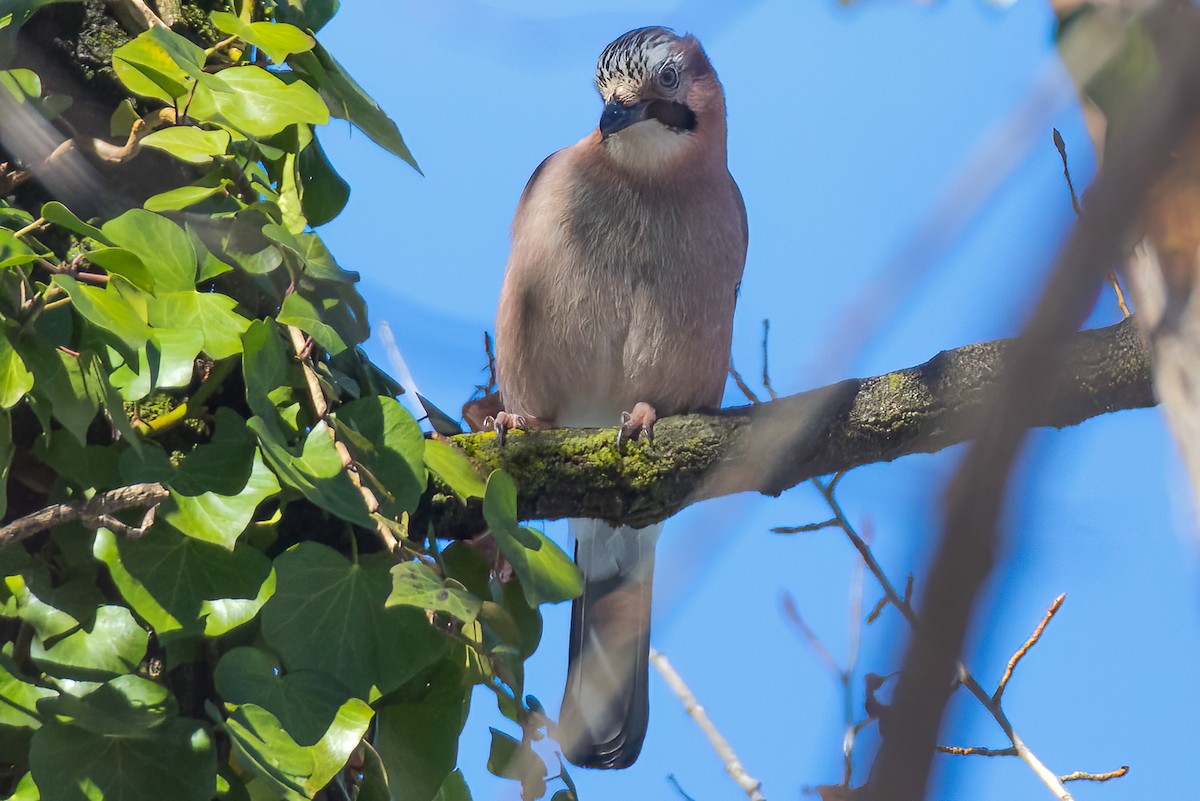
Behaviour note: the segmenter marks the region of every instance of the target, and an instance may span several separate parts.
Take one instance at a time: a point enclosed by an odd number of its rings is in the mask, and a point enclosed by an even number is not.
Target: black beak
[[[649,117],[648,113],[651,103],[647,101],[638,102],[630,105],[625,105],[614,99],[606,103],[601,116],[599,128],[603,139]]]

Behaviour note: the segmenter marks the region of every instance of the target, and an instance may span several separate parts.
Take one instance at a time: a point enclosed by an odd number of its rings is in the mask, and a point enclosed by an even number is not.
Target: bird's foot
[[[622,413],[622,423],[618,431],[617,442],[618,448],[622,448],[627,441],[634,441],[644,435],[648,441],[653,442],[653,428],[657,418],[656,412],[653,406],[645,402],[637,402],[631,411]]]
[[[494,416],[489,416],[483,420],[483,431],[495,431],[498,446],[503,447],[507,440],[507,435],[509,431],[514,429],[527,430],[530,426],[526,418],[521,415],[500,411]]]
[[[503,412],[503,403],[499,392],[493,392],[481,398],[469,401],[462,406],[462,415],[470,430],[474,432],[483,431],[489,420],[494,420],[495,416]]]

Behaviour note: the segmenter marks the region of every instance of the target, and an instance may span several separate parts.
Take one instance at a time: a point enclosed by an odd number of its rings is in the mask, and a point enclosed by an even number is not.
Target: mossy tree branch
[[[494,434],[468,434],[452,438],[484,471],[502,467],[520,486],[519,513],[525,519],[587,517],[640,527],[664,519],[695,501],[748,490],[774,496],[805,480],[915,453],[930,453],[972,438],[988,421],[979,414],[999,381],[1011,340],[1001,340],[944,351],[922,365],[866,379],[853,379],[766,403],[659,420],[653,443],[634,443],[622,455],[615,446],[616,429],[560,429],[513,433],[505,447],[497,447]],[[1155,405],[1149,362],[1132,318],[1113,326],[1074,334],[1057,383],[1033,425],[1063,428],[1107,412]],[[434,494],[419,513],[443,536],[469,536],[484,530],[480,507]]]

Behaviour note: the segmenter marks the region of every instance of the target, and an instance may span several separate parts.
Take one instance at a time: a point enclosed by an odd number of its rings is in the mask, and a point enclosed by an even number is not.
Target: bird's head
[[[707,142],[711,145],[719,144],[724,156],[724,103],[722,91],[713,69],[698,41],[692,35],[679,36],[669,29],[661,27],[645,27],[628,32],[609,44],[601,54],[597,64],[596,85],[605,103],[599,125],[599,132],[606,150],[615,161],[627,167],[652,171],[669,167],[690,150]]]

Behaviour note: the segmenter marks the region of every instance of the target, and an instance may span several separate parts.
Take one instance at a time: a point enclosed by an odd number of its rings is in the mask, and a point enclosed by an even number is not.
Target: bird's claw
[[[645,402],[637,402],[631,411],[622,413],[622,423],[618,431],[617,442],[618,448],[623,448],[626,442],[635,441],[644,435],[648,442],[653,442],[654,436],[653,428],[657,418],[656,412],[653,406]]]
[[[521,415],[500,411],[494,416],[488,416],[483,420],[483,431],[492,431],[496,433],[497,444],[502,447],[506,444],[508,431],[515,429],[528,430],[528,423],[525,417]]]

